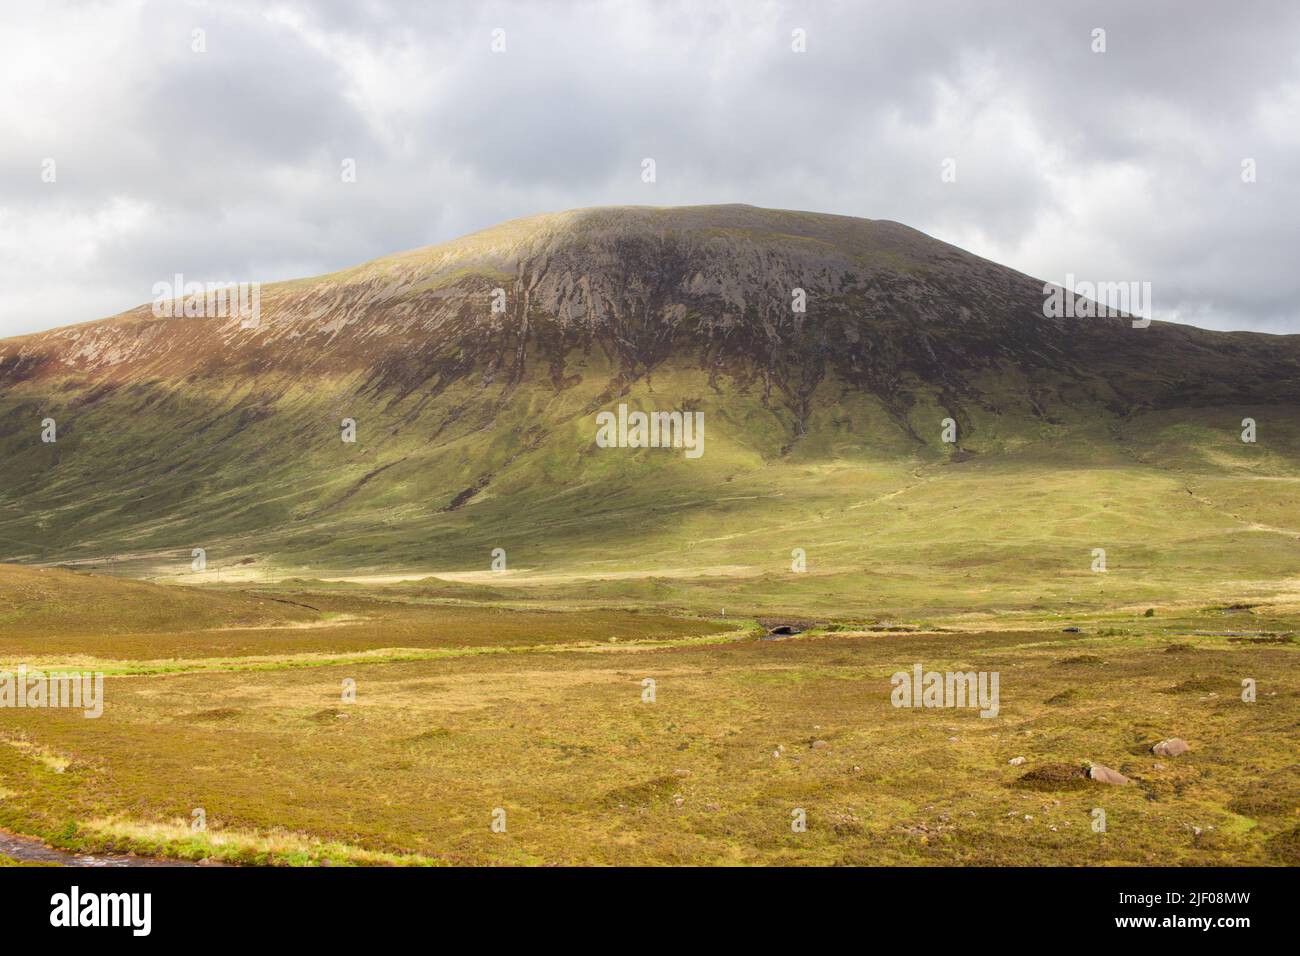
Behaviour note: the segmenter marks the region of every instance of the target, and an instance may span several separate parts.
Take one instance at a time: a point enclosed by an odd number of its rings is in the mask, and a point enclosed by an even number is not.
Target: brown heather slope
[[[973,380],[985,371],[1015,375],[1046,399],[1099,401],[1119,412],[1208,402],[1294,399],[1300,392],[1300,338],[1212,332],[1159,323],[1137,330],[1120,318],[1044,319],[1042,283],[896,223],[731,205],[675,208],[622,207],[581,210],[517,220],[444,244],[382,258],[329,276],[271,284],[263,289],[261,328],[246,331],[237,320],[154,319],[147,304],[119,316],[0,342],[0,388],[38,380],[77,382],[87,403],[127,385],[240,379],[360,376],[366,389],[397,398],[418,389],[431,396],[464,376],[519,381],[531,365],[545,365],[554,387],[564,387],[577,356],[602,349],[621,379],[635,378],[667,361],[699,366],[720,381],[761,381],[765,393],[793,407],[828,373],[899,408],[917,381],[936,388],[956,402],[982,400]],[[791,291],[808,290],[807,315],[792,313]],[[491,313],[491,292],[499,287],[508,294],[505,314]]]
[[[282,599],[236,592],[230,593],[125,580],[55,568],[34,568],[0,563],[0,654],[9,654],[15,642],[24,643],[34,635],[82,638],[173,631],[182,626],[196,630],[221,627],[270,627],[321,620],[322,614],[309,607]]]

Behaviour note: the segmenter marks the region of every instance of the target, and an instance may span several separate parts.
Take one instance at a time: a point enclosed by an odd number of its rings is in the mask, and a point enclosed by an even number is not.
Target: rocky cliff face
[[[1293,397],[1297,392],[1297,338],[1213,333],[1157,323],[1139,330],[1122,318],[1045,319],[1042,283],[892,222],[734,206],[667,208],[626,207],[583,210],[521,219],[442,245],[387,257],[330,276],[269,285],[262,291],[260,327],[245,330],[237,318],[156,319],[147,305],[113,318],[0,343],[0,384],[73,375],[81,383],[276,375],[360,374],[370,388],[402,394],[442,388],[469,375],[517,381],[530,366],[543,366],[558,387],[575,375],[572,357],[603,349],[626,378],[633,379],[668,361],[706,369],[719,380],[761,381],[795,401],[827,375],[887,399],[920,382],[964,400],[980,400],[975,380],[985,373],[1013,376],[1030,388],[1055,390],[1079,382],[1116,408],[1209,400]],[[803,290],[804,311],[795,310],[797,290]]]

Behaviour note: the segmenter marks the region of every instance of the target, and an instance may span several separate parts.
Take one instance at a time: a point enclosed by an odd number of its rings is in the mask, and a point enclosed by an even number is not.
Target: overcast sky
[[[1151,281],[1155,317],[1217,328],[1300,333],[1300,3],[1115,2],[816,2],[402,3],[371,0],[308,3],[51,1],[0,5],[0,335],[12,335],[106,316],[152,299],[152,285],[181,271],[189,280],[268,281],[327,272],[392,252],[439,242],[521,215],[594,205],[739,202],[897,220],[1044,280]],[[646,157],[656,160],[656,182],[641,181]],[[346,159],[356,160],[356,183],[342,181]],[[955,160],[956,182],[942,180],[946,159]],[[1243,182],[1244,160],[1254,161],[1255,182]],[[1094,52],[1096,28],[1105,29],[1105,52]],[[503,30],[505,52],[493,52],[494,30]],[[794,30],[805,30],[806,52],[796,52]]]

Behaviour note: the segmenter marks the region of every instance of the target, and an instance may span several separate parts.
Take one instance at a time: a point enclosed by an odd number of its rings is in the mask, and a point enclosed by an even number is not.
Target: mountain
[[[892,222],[730,205],[676,208],[614,207],[536,216],[329,275],[263,286],[256,328],[232,318],[156,318],[149,304],[111,318],[0,342],[0,560],[81,564],[159,576],[187,576],[194,547],[226,578],[449,573],[488,574],[493,548],[506,550],[506,584],[548,583],[572,598],[769,605],[966,607],[1081,600],[1107,602],[1293,586],[1300,516],[1294,499],[1300,472],[1300,336],[1218,333],[1158,322],[1136,329],[1127,317],[1045,318],[1043,283]],[[702,412],[705,454],[691,460],[678,449],[597,447],[596,415],[624,403],[634,410]],[[1092,548],[1108,548],[1108,576],[1089,573]],[[806,550],[808,573],[791,576],[793,549]],[[1242,419],[1255,419],[1259,441],[1242,442]],[[42,441],[43,420],[54,419],[57,441]],[[345,418],[355,423],[355,443],[341,440]],[[957,441],[941,440],[947,418]]]

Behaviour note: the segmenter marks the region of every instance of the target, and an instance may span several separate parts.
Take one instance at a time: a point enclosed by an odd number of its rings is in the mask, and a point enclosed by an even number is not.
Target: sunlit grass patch
[[[339,865],[362,866],[435,866],[438,862],[425,856],[375,852],[337,842],[322,841],[302,834],[282,831],[266,833],[220,829],[195,831],[185,821],[145,822],[111,817],[90,819],[80,825],[82,849],[142,855],[164,854],[181,860],[208,860],[226,863],[270,866]]]

